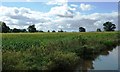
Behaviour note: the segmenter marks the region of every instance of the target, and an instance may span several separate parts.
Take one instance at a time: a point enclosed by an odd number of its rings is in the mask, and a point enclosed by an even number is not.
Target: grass
[[[93,53],[97,54],[104,50],[104,49],[118,45],[118,43],[120,39],[118,39],[118,32],[91,32],[79,33],[73,32],[75,33],[5,33],[2,34],[2,44],[3,66],[3,70],[55,70],[62,69],[60,70],[70,69],[74,69],[75,66],[81,58],[83,58],[84,55],[87,55]]]

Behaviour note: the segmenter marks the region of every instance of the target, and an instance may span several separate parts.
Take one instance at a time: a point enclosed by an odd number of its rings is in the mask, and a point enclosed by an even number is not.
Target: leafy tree
[[[50,32],[50,30],[47,31]]]
[[[79,32],[86,32],[85,28],[81,27],[79,27]]]
[[[114,31],[116,27],[116,25],[111,22],[107,21],[109,22],[104,23],[103,26],[105,27],[103,27],[105,31]]]
[[[2,33],[6,33],[10,31],[10,29],[6,24],[6,23],[0,21],[0,30]]]
[[[45,32],[41,30],[39,31],[37,32]]]
[[[20,29],[21,32],[27,32],[26,29]]]
[[[101,32],[101,29],[99,28],[97,28],[97,32]]]
[[[21,32],[26,32],[26,29],[19,29],[15,28],[10,31],[16,33]]]
[[[51,31],[54,32],[55,32],[55,30]]]
[[[57,32],[63,32],[62,28],[60,31]]]
[[[15,28],[11,31],[16,33],[19,32],[20,32],[20,30],[16,28]]]
[[[27,28],[29,32],[36,32],[37,31],[35,27],[35,25],[31,25]]]

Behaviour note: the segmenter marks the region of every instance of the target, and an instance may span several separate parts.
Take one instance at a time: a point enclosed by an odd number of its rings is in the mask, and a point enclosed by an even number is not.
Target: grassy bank
[[[89,54],[97,54],[103,51],[104,49],[116,46],[117,44],[118,46],[118,42],[120,39],[118,39],[118,32],[87,32],[85,33],[18,33],[2,34],[2,43],[3,61],[3,70],[47,70],[70,69],[74,69],[75,66],[81,58],[85,58],[83,57],[90,58],[86,56]]]

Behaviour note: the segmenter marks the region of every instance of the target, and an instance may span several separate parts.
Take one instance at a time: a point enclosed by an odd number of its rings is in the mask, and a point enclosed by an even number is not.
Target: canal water
[[[94,59],[93,60],[89,59],[91,60],[88,59],[88,60],[83,59],[85,60],[80,61],[80,65],[78,65],[75,72],[80,72],[82,70],[118,70],[118,48],[120,48],[120,46],[116,46],[118,47],[112,48],[113,49],[103,51],[101,54],[97,55],[93,55]]]
[[[113,51],[107,51],[110,53],[107,55],[100,55],[94,62],[93,60],[94,64],[93,63],[94,70],[118,70],[118,45],[117,47],[112,50]]]

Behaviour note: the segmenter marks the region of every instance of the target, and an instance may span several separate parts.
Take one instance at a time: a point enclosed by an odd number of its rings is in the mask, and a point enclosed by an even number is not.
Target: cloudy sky
[[[58,2],[58,0],[53,0],[45,2],[30,2],[30,0],[25,1],[27,2],[2,2],[0,8],[0,21],[4,21],[10,28],[19,28],[21,29],[26,28],[30,25],[35,24],[37,30],[49,31],[47,30],[58,30],[62,29],[65,31],[78,31],[79,27],[83,27],[86,28],[87,31],[96,31],[97,28],[99,28],[103,29],[103,23],[107,21],[110,21],[117,25],[118,23],[118,3],[116,2],[69,2],[65,0],[62,0]]]

